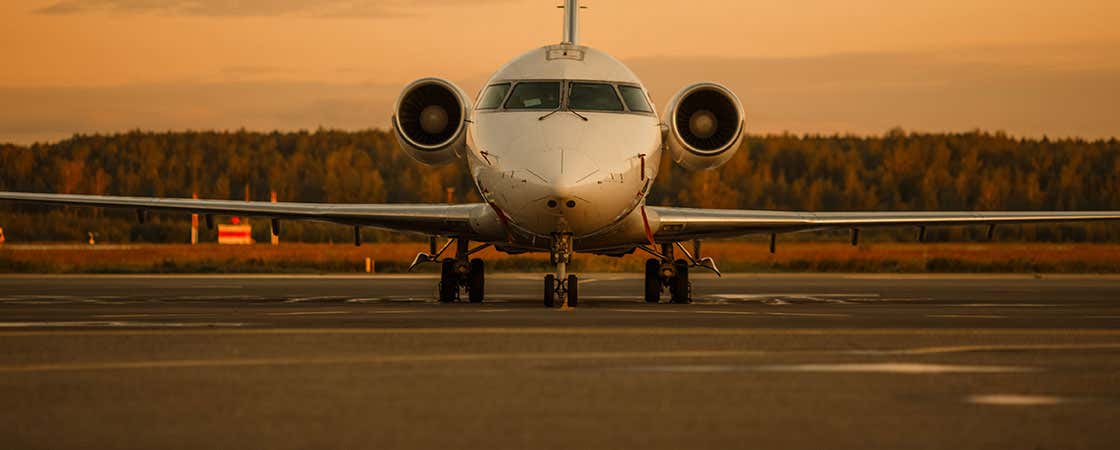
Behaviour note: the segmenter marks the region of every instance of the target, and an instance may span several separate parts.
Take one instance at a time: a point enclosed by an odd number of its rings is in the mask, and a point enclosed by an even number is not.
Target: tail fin
[[[565,15],[564,22],[564,34],[562,43],[575,45],[578,44],[578,13],[580,8],[579,4],[579,0],[565,0],[564,11]]]

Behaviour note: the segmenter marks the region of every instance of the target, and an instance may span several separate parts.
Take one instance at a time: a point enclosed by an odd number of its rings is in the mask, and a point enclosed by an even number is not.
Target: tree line
[[[664,159],[650,204],[699,207],[825,211],[836,210],[1120,210],[1120,145],[1115,138],[1106,140],[1016,138],[999,132],[909,133],[896,129],[879,136],[777,134],[747,137],[737,155],[721,169],[688,173]],[[415,163],[399,148],[391,132],[380,130],[347,131],[320,130],[291,132],[132,132],[108,135],[79,135],[54,143],[0,144],[0,190],[169,197],[191,197],[267,201],[274,190],[280,201],[321,202],[446,202],[446,188],[454,188],[454,202],[479,201],[472,182],[461,164],[434,168]],[[101,242],[188,242],[190,218],[181,214],[157,214],[145,224],[138,224],[132,211],[8,204],[0,206],[0,225],[10,241],[84,241],[92,231]],[[1120,241],[1120,224],[1005,227],[998,232],[1001,239],[1092,242]],[[307,242],[348,241],[350,231],[337,225],[286,221],[282,239]],[[984,229],[931,230],[931,239],[967,239],[983,237]],[[880,239],[913,239],[911,230],[880,232]],[[368,231],[367,240],[412,239],[398,234]],[[257,241],[268,241],[268,227],[263,222],[255,230]],[[214,233],[203,229],[202,240],[214,240]]]

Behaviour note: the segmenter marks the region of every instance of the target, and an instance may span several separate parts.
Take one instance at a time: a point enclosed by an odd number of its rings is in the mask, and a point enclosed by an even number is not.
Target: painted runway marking
[[[576,335],[599,336],[624,335],[647,336],[830,336],[1011,336],[1120,337],[1120,329],[1062,328],[1058,329],[1014,328],[768,328],[658,327],[458,327],[394,327],[390,328],[290,328],[208,329],[176,330],[175,335],[411,335],[548,335],[569,336]],[[101,330],[4,331],[0,331],[0,337],[81,336],[96,336],[167,335],[170,331],[152,330]],[[398,312],[424,312],[419,310]]]
[[[968,345],[923,347],[883,350],[857,350],[846,352],[850,354],[869,355],[919,355],[942,354],[976,352],[1023,351],[1048,351],[1071,350],[1120,350],[1120,343],[1080,343],[1076,344],[1009,344],[987,345]]]
[[[756,316],[760,315],[771,316],[796,317],[852,317],[848,314],[832,313],[804,313],[782,312],[760,312],[738,311],[701,310],[694,310],[691,312],[698,314],[714,314],[737,315],[752,315]]]
[[[167,327],[177,328],[186,327],[237,327],[244,326],[244,323],[215,322],[151,322],[129,321],[37,321],[33,322],[0,322],[0,328],[54,328],[77,327],[102,327],[113,328],[136,327],[150,328]]]
[[[347,303],[362,303],[377,302],[387,300],[382,297],[368,297],[366,298],[351,298],[344,301]]]
[[[97,318],[134,318],[157,317],[211,317],[217,314],[205,313],[147,313],[145,314],[98,314],[91,316]]]
[[[350,314],[350,311],[334,310],[329,311],[311,311],[289,312],[280,312],[266,313],[266,315],[273,316],[299,316],[322,315],[327,315]]]
[[[1054,396],[1038,395],[1006,394],[990,394],[986,395],[973,395],[966,398],[967,403],[990,405],[1009,406],[1048,406],[1068,402],[1068,399]]]
[[[664,372],[696,373],[713,372],[794,372],[819,373],[878,373],[903,374],[992,373],[1037,372],[1038,368],[1014,366],[990,366],[933,364],[892,362],[878,363],[797,364],[761,365],[667,365],[631,367],[625,370]]]
[[[319,301],[334,300],[338,300],[345,299],[345,296],[311,296],[309,297],[304,297],[290,298],[284,301],[284,303],[297,303]]]
[[[825,364],[789,364],[761,366],[754,370],[780,372],[857,373],[929,374],[960,373],[998,373],[1021,372],[1035,372],[1040,370],[1036,368],[1016,366],[990,366],[934,364],[893,362],[883,363],[847,363]]]
[[[686,350],[684,351],[618,352],[556,352],[474,353],[383,355],[358,355],[334,357],[297,357],[198,359],[91,362],[83,363],[55,363],[0,366],[0,373],[55,372],[64,371],[199,368],[294,365],[376,364],[458,362],[488,361],[599,360],[681,358],[699,358],[756,356],[764,353],[756,351]]]
[[[964,314],[927,314],[926,317],[931,318],[961,318],[984,319],[1001,319],[1006,318],[1009,316],[1001,315],[986,315]]]

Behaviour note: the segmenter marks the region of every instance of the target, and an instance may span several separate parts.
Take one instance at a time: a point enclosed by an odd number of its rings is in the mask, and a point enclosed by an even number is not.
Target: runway
[[[993,448],[1118,448],[1120,437],[1113,424],[1120,415],[1120,276],[1017,276],[741,275],[695,277],[693,305],[645,304],[639,275],[589,274],[581,276],[581,306],[569,312],[540,307],[540,275],[499,274],[488,277],[486,304],[437,304],[432,276],[0,276],[0,448],[603,448]]]

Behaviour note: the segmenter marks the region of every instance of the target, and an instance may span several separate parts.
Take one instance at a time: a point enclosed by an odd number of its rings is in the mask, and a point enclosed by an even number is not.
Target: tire
[[[569,307],[577,307],[579,299],[578,292],[578,277],[575,275],[569,275],[567,281],[567,303]]]
[[[476,258],[470,261],[470,267],[468,293],[470,303],[482,303],[484,298],[485,280],[485,265],[483,260]]]
[[[447,260],[442,263],[441,278],[439,286],[439,302],[444,303],[450,303],[455,301],[458,296],[458,278],[455,269],[453,260]]]
[[[686,304],[691,303],[689,279],[689,267],[687,262],[683,260],[677,260],[674,264],[676,274],[670,282],[671,303]]]
[[[644,298],[647,303],[659,303],[662,291],[662,286],[660,276],[660,260],[651,258],[646,261],[645,271]]]
[[[550,274],[544,277],[544,281],[543,302],[545,307],[554,307],[555,301],[555,279],[554,275]]]

